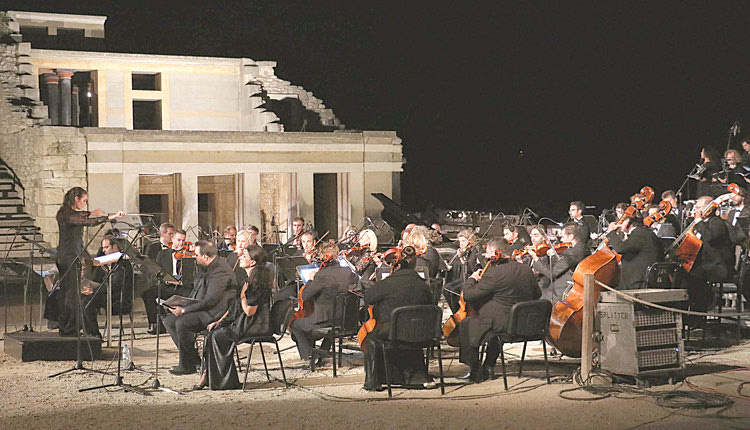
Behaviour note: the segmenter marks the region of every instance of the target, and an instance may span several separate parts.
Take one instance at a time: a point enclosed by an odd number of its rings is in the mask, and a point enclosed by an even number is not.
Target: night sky
[[[619,6],[604,7],[597,4],[570,6],[519,6],[511,2],[493,2],[480,6],[467,6],[459,2],[436,2],[424,10],[411,2],[373,2],[369,9],[358,2],[289,2],[223,1],[205,2],[202,9],[184,2],[3,1],[3,9],[106,15],[107,48],[111,51],[251,58],[277,61],[276,75],[313,92],[351,129],[395,130],[402,139],[407,161],[402,179],[403,204],[418,211],[431,201],[438,207],[514,211],[526,206],[556,216],[567,209],[567,201],[580,199],[601,209],[626,199],[647,184],[656,189],[677,188],[696,162],[701,145],[726,146],[728,129],[736,119],[745,120],[750,135],[747,74],[750,49],[750,13],[743,3],[709,2],[710,6],[689,6],[675,2],[620,2]]]

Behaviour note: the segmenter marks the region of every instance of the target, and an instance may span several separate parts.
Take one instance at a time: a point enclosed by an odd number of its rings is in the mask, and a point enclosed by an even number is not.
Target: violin
[[[531,250],[538,256],[542,256],[546,255],[549,250],[552,249],[558,254],[559,254],[573,246],[573,244],[569,242],[563,242],[553,245],[545,241],[545,242],[538,245],[530,245],[518,250],[513,251],[512,257],[521,257],[528,254]]]
[[[185,242],[182,248],[174,252],[174,258],[178,260],[185,258],[194,258],[198,255],[194,252],[195,248],[191,242]]]

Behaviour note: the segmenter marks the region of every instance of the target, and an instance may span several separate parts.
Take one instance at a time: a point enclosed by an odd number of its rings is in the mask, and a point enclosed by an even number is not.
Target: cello
[[[458,341],[454,333],[458,333],[455,330],[460,322],[467,317],[477,314],[474,308],[464,300],[463,290],[459,297],[459,308],[443,325],[442,331],[447,343],[451,346],[459,346]],[[479,274],[478,279],[480,281],[483,275],[492,263],[498,260],[502,255],[500,250],[496,248],[494,255],[489,258],[487,263]]]
[[[672,209],[672,204],[668,201],[664,200],[659,203],[658,210],[652,214],[643,219],[643,225],[650,228],[653,224],[657,224],[665,220],[666,216],[670,213]]]
[[[735,184],[731,184],[727,186],[729,193],[717,197],[706,206],[701,213],[701,217],[694,220],[681,234],[673,243],[667,252],[669,255],[673,250],[676,260],[680,261],[683,268],[689,273],[692,268],[702,246],[702,241],[693,233],[693,229],[697,223],[709,216],[711,212],[720,206],[724,202],[729,200],[740,192],[739,186]]]
[[[374,305],[369,305],[368,308],[369,319],[363,323],[358,331],[357,336],[358,345],[363,352],[366,352],[367,347],[364,343],[364,340],[368,334],[374,330],[379,325],[374,316]],[[389,258],[391,266],[390,274],[391,274],[401,258],[401,248],[394,248],[388,251]]]
[[[619,280],[619,255],[608,246],[608,241],[605,239],[595,252],[580,262],[573,273],[573,284],[563,296],[561,300],[554,305],[550,319],[547,341],[564,355],[577,358],[581,356],[582,332],[583,322],[582,311],[584,298],[583,291],[584,276],[592,273],[597,281],[610,285]],[[654,192],[650,187],[643,187],[640,192],[641,199],[635,199],[616,223],[619,227],[626,218],[634,215],[636,211],[641,209],[652,200]],[[595,300],[602,287],[595,286]]]

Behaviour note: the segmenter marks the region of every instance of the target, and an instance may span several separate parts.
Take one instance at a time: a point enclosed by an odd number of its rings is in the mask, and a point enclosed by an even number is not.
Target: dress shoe
[[[184,375],[194,374],[197,372],[196,371],[195,367],[191,368],[184,368],[179,366],[175,366],[169,369],[169,373],[179,376]]]
[[[484,369],[481,367],[475,367],[465,374],[457,377],[457,379],[463,382],[472,383],[480,383],[488,379]]]
[[[200,381],[200,382],[192,387],[192,391],[199,391],[206,387],[207,383],[207,378],[205,372],[203,376]]]
[[[153,335],[157,335],[157,325],[155,325],[147,331],[147,333]],[[159,329],[158,334],[163,334],[167,333],[165,327],[162,325],[158,327]]]

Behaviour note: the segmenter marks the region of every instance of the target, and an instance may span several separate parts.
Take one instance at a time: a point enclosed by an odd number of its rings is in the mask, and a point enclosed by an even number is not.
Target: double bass
[[[573,284],[560,301],[555,304],[551,316],[547,341],[563,354],[572,357],[580,357],[581,353],[583,318],[582,311],[584,298],[583,289],[584,277],[589,274],[593,274],[596,280],[611,286],[619,280],[619,255],[609,247],[606,238],[595,252],[580,262],[573,273]],[[626,218],[633,215],[653,199],[654,191],[649,187],[643,187],[639,193],[641,198],[635,199],[616,223],[619,227]],[[601,287],[596,286],[594,291],[597,298]]]

